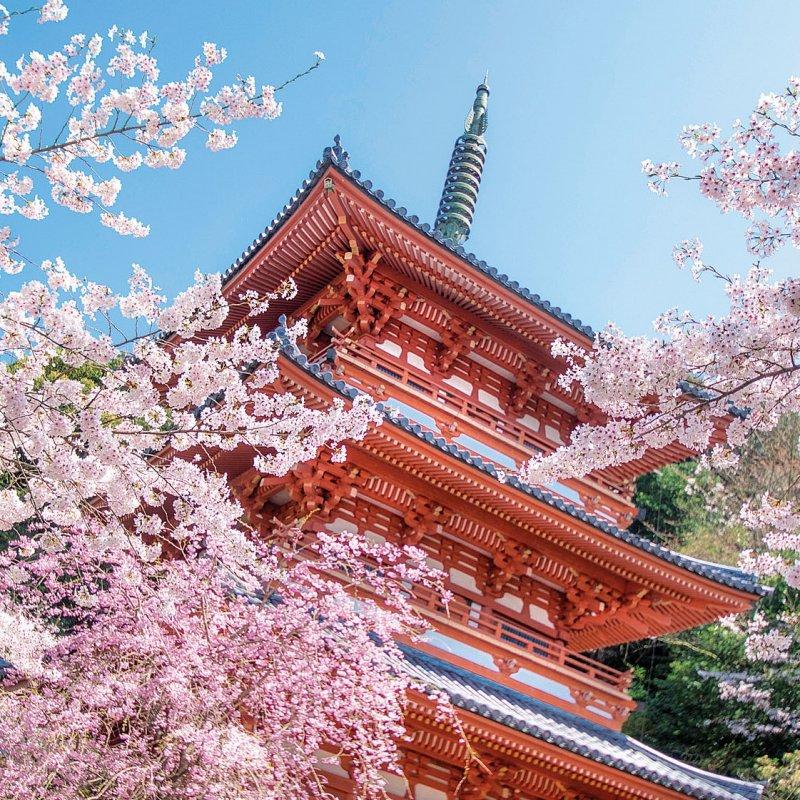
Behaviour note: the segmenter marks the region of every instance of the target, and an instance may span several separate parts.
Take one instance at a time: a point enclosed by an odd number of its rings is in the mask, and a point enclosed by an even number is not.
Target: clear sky
[[[703,313],[722,309],[719,287],[696,285],[671,265],[671,246],[678,240],[699,234],[706,243],[706,260],[733,271],[747,269],[742,220],[724,217],[691,186],[677,187],[666,200],[648,193],[640,168],[641,159],[668,160],[680,158],[677,135],[684,123],[711,121],[723,126],[748,113],[762,91],[782,89],[788,76],[800,71],[800,4],[793,2],[625,1],[587,2],[389,0],[317,2],[146,0],[72,0],[65,24],[41,26],[21,21],[2,45],[3,58],[12,62],[23,49],[53,49],[72,32],[105,32],[112,23],[157,34],[162,77],[181,77],[204,39],[226,46],[230,53],[229,73],[254,74],[259,82],[278,83],[311,62],[314,49],[327,53],[324,65],[284,94],[284,115],[275,122],[249,122],[239,126],[240,144],[234,151],[208,154],[198,138],[185,167],[176,173],[141,171],[128,180],[116,207],[153,225],[148,240],[122,239],[93,220],[56,209],[45,224],[20,226],[25,252],[42,258],[61,253],[72,271],[121,286],[133,260],[155,272],[167,294],[178,291],[196,269],[222,271],[286,203],[338,131],[356,169],[422,220],[433,221],[452,145],[485,70],[490,69],[489,154],[469,250],[595,328],[613,318],[629,333],[647,333],[655,315],[673,304]],[[799,254],[795,250],[780,259],[781,272],[795,269]]]

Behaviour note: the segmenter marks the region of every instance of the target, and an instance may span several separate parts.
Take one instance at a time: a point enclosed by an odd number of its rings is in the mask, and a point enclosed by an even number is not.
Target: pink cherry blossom
[[[697,238],[684,240],[672,252],[680,268],[689,265],[696,280],[704,273],[718,279],[726,294],[728,309],[723,315],[700,317],[688,311],[668,310],[655,321],[656,338],[626,336],[612,324],[598,334],[591,348],[564,341],[555,342],[552,353],[566,364],[559,382],[597,408],[602,424],[578,424],[566,446],[549,455],[533,458],[522,470],[522,477],[533,484],[594,473],[641,457],[650,449],[660,449],[677,442],[700,456],[700,463],[725,471],[737,462],[739,448],[752,433],[772,430],[784,414],[800,412],[800,279],[792,277],[776,281],[760,260],[743,276],[727,273],[704,260],[702,243]],[[758,259],[767,259],[787,243],[800,248],[800,155],[792,146],[800,131],[800,79],[793,76],[784,92],[762,94],[747,120],[735,122],[726,137],[715,124],[685,126],[679,140],[690,157],[702,163],[694,174],[674,162],[642,162],[650,190],[662,195],[675,180],[693,181],[722,211],[740,214],[747,222],[746,249]],[[745,638],[745,652],[761,676],[722,684],[723,699],[737,699],[758,708],[762,715],[759,731],[735,719],[730,729],[744,736],[799,729],[795,710],[781,707],[766,683],[780,681],[800,663],[800,618],[788,607],[769,622],[760,612],[733,624]],[[790,595],[800,587],[800,510],[789,502],[763,496],[742,509],[741,520],[761,546],[742,552],[739,565]]]
[[[302,531],[290,524],[248,518],[223,464],[227,453],[247,453],[257,479],[286,475],[309,458],[345,459],[347,441],[362,439],[383,418],[369,398],[309,405],[277,384],[282,348],[292,346],[306,329],[299,321],[276,337],[255,323],[272,302],[295,295],[292,281],[269,293],[227,298],[219,275],[196,274],[193,283],[169,302],[143,267],[135,264],[125,293],[81,279],[57,255],[43,262],[19,287],[0,296],[0,455],[5,476],[0,498],[0,627],[0,784],[7,800],[74,797],[277,800],[289,797],[331,798],[318,757],[323,748],[343,756],[361,798],[385,798],[381,770],[399,771],[399,745],[411,681],[398,665],[403,656],[395,640],[422,635],[427,627],[408,602],[407,582],[423,583],[447,600],[440,574],[426,565],[424,552],[369,541],[355,531]],[[0,74],[0,113],[7,119],[0,158],[15,165],[0,182],[0,213],[41,221],[48,210],[37,191],[73,212],[99,215],[101,223],[124,235],[145,236],[149,226],[123,211],[111,213],[123,190],[120,176],[144,166],[180,168],[194,128],[211,129],[211,150],[235,144],[229,122],[252,117],[273,120],[281,111],[274,89],[249,78],[211,89],[226,50],[207,42],[185,78],[161,84],[150,34],[111,27],[106,38],[77,34],[53,54],[32,51]],[[0,270],[15,274],[26,263],[10,227],[0,228]],[[59,21],[67,14],[62,2],[46,0],[39,21]],[[245,320],[230,336],[217,332],[235,306]],[[453,721],[443,696],[436,705],[442,721]],[[64,131],[46,142],[44,130]]]
[[[206,142],[206,147],[213,151],[217,151],[234,147],[237,142],[237,136],[234,132],[229,133],[220,128],[216,128],[209,133]]]
[[[111,228],[121,235],[131,235],[135,237],[144,237],[148,235],[150,230],[149,226],[145,225],[138,220],[132,217],[126,217],[124,213],[120,212],[115,215],[108,212],[102,212],[100,216],[101,223],[107,227]]]
[[[55,202],[79,214],[97,213],[101,223],[123,235],[146,236],[150,227],[123,210],[112,214],[108,207],[115,204],[123,187],[119,176],[142,167],[177,169],[183,165],[188,151],[182,144],[206,120],[213,124],[205,144],[213,151],[231,148],[237,143],[237,134],[225,128],[234,121],[251,118],[274,119],[282,112],[273,85],[258,86],[253,76],[213,88],[214,81],[228,54],[225,48],[208,41],[183,75],[160,83],[160,70],[155,52],[155,41],[146,31],[136,32],[111,26],[106,39],[100,35],[73,34],[62,47],[48,54],[33,50],[0,67],[0,114],[6,121],[0,145],[0,159],[19,166],[20,177],[32,181],[34,189],[46,190]],[[0,211],[37,220],[43,219],[47,208],[39,198],[20,205],[0,196]],[[65,19],[68,10],[61,0],[48,0],[38,10],[40,22],[57,22]],[[53,130],[62,132],[52,141],[44,137],[43,116],[46,110]],[[0,10],[0,26],[6,29],[15,16]],[[318,67],[324,57],[315,53],[313,65],[296,78]]]
[[[62,0],[46,0],[40,10],[38,22],[40,23],[64,21],[68,14],[68,9]]]
[[[371,543],[354,531],[320,532],[313,538],[274,522],[256,529],[248,522],[225,474],[191,456],[250,447],[253,467],[263,475],[283,475],[324,449],[340,461],[347,439],[359,439],[382,418],[368,397],[314,408],[275,388],[280,348],[251,321],[226,338],[213,334],[231,310],[218,275],[197,274],[191,287],[168,303],[143,267],[135,266],[126,295],[77,278],[59,258],[42,264],[47,283],[32,279],[0,301],[0,457],[10,466],[12,485],[0,491],[0,525],[15,536],[0,557],[0,598],[13,596],[16,602],[0,606],[0,656],[13,665],[0,688],[0,782],[11,789],[10,799],[31,797],[45,785],[56,800],[73,797],[102,781],[108,797],[160,797],[167,785],[173,797],[192,798],[224,790],[240,798],[327,797],[316,759],[319,749],[333,746],[354,761],[352,776],[365,798],[382,798],[381,769],[396,769],[409,680],[396,666],[402,655],[393,642],[398,635],[416,636],[426,630],[403,589],[410,580],[442,592],[441,575],[427,567],[423,551]],[[112,316],[135,320],[144,335],[114,343]],[[249,318],[268,307],[270,296],[241,300]],[[305,331],[300,323],[284,333],[292,342]],[[271,297],[285,297],[295,288],[289,283]],[[165,338],[152,323],[182,336]],[[56,359],[65,366],[55,375],[50,371]],[[80,378],[81,369],[92,370],[88,383]]]

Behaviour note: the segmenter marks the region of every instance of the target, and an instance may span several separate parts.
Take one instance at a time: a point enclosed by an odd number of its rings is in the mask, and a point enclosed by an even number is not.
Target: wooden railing
[[[512,650],[519,650],[536,659],[543,659],[551,663],[622,693],[628,689],[631,681],[631,673],[618,671],[588,657],[571,651],[562,645],[531,630],[490,608],[462,595],[455,595],[446,606],[435,592],[416,585],[412,590],[413,599],[420,608],[431,612],[439,618],[489,636],[498,643],[505,645]]]
[[[571,651],[562,645],[466,595],[456,593],[445,605],[439,593],[422,586],[406,584],[406,597],[430,624],[433,630],[445,636],[445,640],[415,638],[408,640],[412,645],[464,667],[570,712],[618,730],[636,703],[626,695],[633,674],[615,670],[586,656]],[[521,673],[524,669],[562,686],[569,694],[569,699],[531,681]],[[482,659],[477,661],[451,645],[454,639],[488,656],[495,666],[493,672]],[[330,572],[329,576],[344,583],[349,580],[343,573]],[[367,586],[361,586],[360,591],[381,602]],[[306,530],[303,537],[305,541],[313,541],[314,531]]]
[[[443,387],[437,382],[420,370],[395,362],[355,341],[347,341],[336,344],[337,355],[346,358],[350,354],[359,364],[371,367],[373,371],[391,378],[397,382],[427,396],[439,406],[444,405],[512,441],[519,447],[531,453],[552,451],[558,443],[552,441],[515,422],[499,416],[497,410],[469,398],[455,391]]]
[[[469,398],[456,391],[445,388],[422,371],[398,362],[355,341],[348,340],[335,342],[336,357],[369,370],[380,380],[385,378],[428,398],[438,412],[444,407],[468,419],[481,430],[490,432],[530,454],[553,450],[556,443],[503,415],[499,415],[496,409]],[[622,519],[632,509],[612,488],[598,485],[564,487],[574,491],[577,496],[564,494],[546,485],[542,489],[570,504],[585,507],[587,511],[604,516],[625,527],[627,523]],[[434,429],[420,421],[423,428],[452,441],[444,424]],[[494,460],[484,452],[477,452],[457,441],[460,447],[488,461]],[[583,498],[592,495],[596,501],[590,507]],[[327,350],[314,355],[316,360],[322,360]],[[517,458],[525,458],[524,453],[517,452]],[[496,462],[503,469],[507,465]],[[486,442],[487,449],[492,447]]]

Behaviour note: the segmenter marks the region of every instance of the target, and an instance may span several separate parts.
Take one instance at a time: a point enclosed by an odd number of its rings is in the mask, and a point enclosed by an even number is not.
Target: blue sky
[[[13,61],[21,50],[54,48],[73,31],[105,31],[113,23],[157,34],[163,78],[180,77],[205,39],[229,48],[228,74],[254,74],[260,82],[278,83],[311,62],[314,49],[328,54],[323,66],[284,94],[284,115],[277,121],[240,124],[237,149],[211,155],[196,138],[186,166],[177,173],[142,171],[129,178],[116,206],[153,225],[148,240],[122,239],[93,220],[56,209],[45,224],[19,226],[26,253],[42,258],[62,253],[72,271],[122,287],[133,260],[149,267],[169,295],[179,290],[198,267],[206,271],[224,270],[292,195],[338,131],[356,168],[422,220],[433,220],[452,145],[485,69],[490,69],[489,154],[469,250],[595,328],[615,319],[628,333],[648,333],[652,318],[674,304],[704,313],[722,310],[721,291],[712,283],[699,287],[671,264],[671,245],[696,234],[705,240],[707,261],[737,272],[748,267],[741,219],[723,216],[691,186],[677,187],[666,200],[648,193],[639,165],[642,159],[669,160],[681,157],[676,137],[684,123],[712,121],[724,126],[749,112],[762,90],[781,90],[788,75],[800,71],[797,37],[800,4],[760,2],[512,2],[385,0],[381,2],[278,2],[231,0],[226,2],[74,0],[66,23],[44,26],[21,20],[1,45],[4,60]],[[796,271],[797,250],[780,258],[780,272]]]

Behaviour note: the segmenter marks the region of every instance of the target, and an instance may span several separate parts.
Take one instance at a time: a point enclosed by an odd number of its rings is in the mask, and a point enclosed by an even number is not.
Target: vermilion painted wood
[[[609,669],[580,651],[685,629],[749,607],[755,596],[716,582],[650,554],[473,467],[388,421],[349,447],[347,463],[335,464],[325,455],[281,478],[258,475],[252,468],[252,454],[244,448],[215,456],[216,467],[226,472],[252,524],[268,528],[274,518],[306,518],[307,536],[329,525],[348,525],[392,541],[420,547],[449,574],[454,599],[449,608],[418,586],[409,590],[422,615],[445,637],[486,655],[490,668],[430,643],[416,646],[478,674],[616,731],[635,704],[627,694],[630,675]],[[291,276],[300,288],[294,301],[278,301],[260,322],[269,329],[281,314],[309,319],[308,354],[344,380],[378,398],[398,401],[426,421],[424,426],[474,452],[482,447],[484,460],[521,462],[537,450],[548,452],[567,439],[575,425],[599,418],[575,390],[562,389],[556,379],[563,366],[549,354],[551,344],[558,336],[590,348],[587,336],[524,300],[396,216],[331,165],[281,227],[225,286],[231,299],[249,289],[269,291]],[[411,793],[438,791],[448,798],[581,800],[610,797],[673,800],[684,795],[466,712],[460,713],[464,735],[490,772],[464,770],[470,759],[462,737],[440,720],[428,698],[412,697],[404,767]],[[564,484],[569,501],[624,528],[636,512],[630,497],[635,476],[691,454],[676,444],[647,454],[637,462]],[[329,404],[336,393],[289,358],[281,358],[280,389],[292,391],[312,405]],[[564,686],[574,703],[522,681],[523,669]],[[341,798],[355,798],[341,758],[331,775],[331,789]],[[223,327],[231,331],[245,320],[236,309]],[[402,797],[395,779],[389,797]]]

